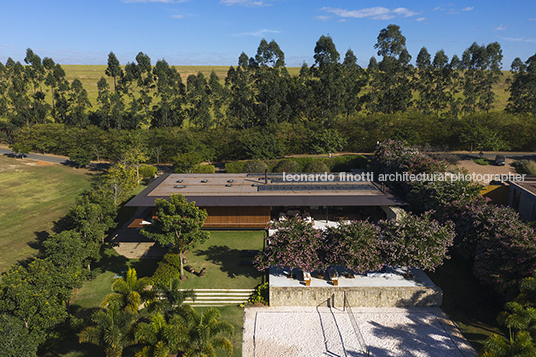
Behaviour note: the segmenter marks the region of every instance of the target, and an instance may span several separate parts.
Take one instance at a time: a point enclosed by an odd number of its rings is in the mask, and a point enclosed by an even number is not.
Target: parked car
[[[497,166],[504,166],[505,164],[505,159],[504,155],[503,155],[500,154],[495,157],[495,162]]]

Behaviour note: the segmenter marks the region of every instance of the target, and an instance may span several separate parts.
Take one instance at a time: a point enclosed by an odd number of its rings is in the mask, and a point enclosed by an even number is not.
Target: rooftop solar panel
[[[348,184],[344,185],[340,184],[326,185],[311,184],[307,185],[296,185],[270,184],[268,185],[262,185],[258,186],[258,191],[367,191],[376,190],[376,187],[371,184]]]

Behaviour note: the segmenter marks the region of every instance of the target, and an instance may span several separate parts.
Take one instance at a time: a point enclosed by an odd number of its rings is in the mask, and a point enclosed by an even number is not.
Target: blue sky
[[[122,64],[135,60],[136,54],[141,51],[149,55],[153,63],[164,58],[172,65],[236,65],[238,56],[243,52],[254,57],[261,38],[275,39],[285,54],[287,66],[300,66],[304,61],[312,65],[315,43],[321,35],[330,35],[342,57],[349,48],[353,49],[361,66],[366,66],[371,56],[376,55],[374,48],[379,32],[390,24],[398,24],[407,41],[407,47],[414,61],[423,45],[433,55],[442,48],[450,58],[456,53],[461,59],[462,52],[475,41],[480,45],[498,41],[503,49],[503,68],[508,70],[513,59],[518,56],[524,61],[536,53],[536,0],[487,1],[473,0],[443,2],[422,0],[417,1],[355,0],[90,0],[2,0],[0,15],[0,61],[4,64],[8,57],[22,62],[29,47],[41,57],[50,57],[60,64],[106,64],[108,52],[113,51]]]

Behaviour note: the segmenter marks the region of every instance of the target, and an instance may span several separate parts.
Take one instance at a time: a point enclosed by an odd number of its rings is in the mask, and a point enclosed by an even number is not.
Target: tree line
[[[78,78],[68,83],[62,66],[46,56],[43,60],[29,48],[23,64],[9,58],[5,64],[0,64],[0,115],[5,132],[20,127],[51,122],[71,125],[83,128],[92,125],[108,129],[166,128],[185,125],[205,129],[219,127],[242,129],[306,121],[332,127],[338,119],[352,117],[359,113],[374,114],[402,113],[410,110],[425,114],[433,114],[439,118],[455,118],[493,110],[497,97],[492,88],[501,78],[502,50],[498,42],[485,45],[473,44],[462,53],[461,60],[456,54],[449,58],[442,49],[432,56],[424,46],[417,55],[414,65],[410,64],[412,58],[406,47],[406,40],[398,25],[390,25],[381,31],[374,46],[377,51],[378,59],[372,56],[366,69],[357,64],[357,55],[349,48],[342,58],[330,36],[321,36],[314,47],[314,64],[303,63],[298,76],[290,76],[286,66],[284,53],[275,40],[269,42],[262,38],[255,55],[250,57],[244,53],[239,56],[237,65],[230,67],[224,79],[219,78],[214,71],[207,77],[201,73],[189,75],[184,82],[176,68],[170,65],[162,58],[153,65],[149,56],[141,52],[131,61],[122,66],[114,53],[110,51],[105,75],[114,80],[111,87],[104,76],[97,82],[98,94],[95,107],[89,101],[87,91]],[[510,98],[506,109],[508,113],[536,115],[535,74],[535,55],[523,62],[519,57],[514,60],[511,67],[513,76],[509,83]]]

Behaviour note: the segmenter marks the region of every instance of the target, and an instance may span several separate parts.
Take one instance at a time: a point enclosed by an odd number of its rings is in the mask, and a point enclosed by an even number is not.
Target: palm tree
[[[219,310],[215,308],[209,308],[201,315],[192,308],[177,313],[184,319],[186,323],[180,330],[178,336],[180,340],[178,344],[179,350],[184,352],[184,356],[193,357],[216,357],[215,350],[220,349],[226,352],[229,357],[232,353],[233,347],[229,339],[219,335],[225,333],[231,336],[234,334],[234,328],[228,321],[218,321],[221,315]]]
[[[166,317],[175,309],[181,309],[181,306],[186,298],[192,298],[194,301],[196,297],[194,290],[180,290],[180,278],[172,278],[167,286],[161,285],[155,285],[153,288],[153,299],[149,301],[147,305],[149,312],[163,312]]]
[[[157,312],[151,316],[150,323],[141,323],[138,327],[135,333],[136,341],[145,345],[141,351],[136,354],[136,357],[166,357],[171,353],[175,354],[179,352],[178,347],[180,332],[181,328],[184,328],[178,316],[173,316],[168,323],[163,314]]]
[[[502,337],[496,334],[492,334],[485,342],[481,357],[531,357],[535,355],[536,351],[530,334],[526,331],[520,331],[516,336],[508,341]]]
[[[117,303],[113,302],[109,304],[107,309],[95,312],[92,317],[93,326],[89,326],[82,331],[79,336],[79,343],[85,342],[104,347],[105,351],[106,357],[120,357],[124,348],[134,344],[134,340],[131,336],[133,331],[133,326],[137,319],[137,315],[128,310],[122,311]]]
[[[118,278],[113,281],[112,288],[113,293],[107,295],[102,302],[102,306],[105,307],[112,302],[116,302],[123,309],[136,313],[141,305],[152,297],[152,292],[149,288],[151,282],[150,278],[146,277],[137,280],[137,275],[135,269],[129,269],[126,274],[125,278]]]

